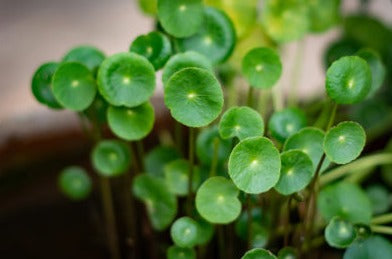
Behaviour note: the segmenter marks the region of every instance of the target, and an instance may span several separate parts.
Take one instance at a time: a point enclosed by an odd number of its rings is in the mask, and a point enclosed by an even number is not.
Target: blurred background
[[[59,60],[73,46],[83,44],[93,45],[104,51],[108,55],[128,50],[130,44],[137,35],[149,32],[154,26],[154,19],[142,14],[136,0],[0,0],[0,245],[0,258],[76,258],[74,253],[84,251],[88,258],[106,258],[100,249],[99,233],[94,232],[94,224],[99,224],[99,214],[89,202],[80,204],[70,204],[59,195],[55,183],[58,170],[72,162],[79,161],[82,165],[90,147],[80,129],[77,116],[68,111],[53,111],[39,104],[33,97],[30,87],[31,76],[39,65],[45,62]],[[301,98],[307,98],[324,94],[324,78],[325,70],[322,57],[328,45],[340,36],[340,28],[332,28],[327,33],[307,35],[302,41],[286,44],[282,49],[284,72],[280,84],[285,91],[290,88],[290,72],[295,66],[295,57],[301,44],[305,44],[298,84]],[[371,0],[366,7],[366,13],[377,17],[389,27],[392,23],[392,0]],[[342,0],[342,12],[346,14],[357,12],[363,1],[355,0]],[[82,225],[86,226],[84,236],[77,227]],[[55,251],[64,251],[61,255]],[[157,95],[161,94],[158,88]],[[60,217],[65,214],[67,218]]]

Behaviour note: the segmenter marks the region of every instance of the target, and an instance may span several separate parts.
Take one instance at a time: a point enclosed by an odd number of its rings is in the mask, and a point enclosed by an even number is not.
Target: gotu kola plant
[[[392,245],[382,234],[392,234],[390,206],[379,206],[375,209],[370,201],[388,196],[385,187],[381,195],[371,187],[367,193],[362,189],[363,179],[375,171],[376,166],[392,163],[391,153],[370,154],[358,159],[365,147],[367,133],[359,123],[345,119],[344,112],[347,104],[357,104],[377,95],[387,74],[378,51],[367,48],[356,53],[338,58],[327,68],[325,83],[327,98],[316,103],[306,101],[299,103],[290,97],[290,106],[286,104],[278,84],[284,64],[279,54],[285,43],[303,38],[308,33],[325,31],[336,23],[339,17],[339,1],[304,1],[266,0],[260,16],[261,25],[256,20],[241,13],[241,9],[257,13],[257,0],[244,0],[244,6],[234,1],[168,0],[148,1],[140,0],[142,8],[157,18],[157,29],[137,37],[130,45],[129,51],[107,56],[92,46],[79,46],[69,51],[60,62],[44,63],[33,76],[32,91],[37,100],[52,109],[68,109],[77,112],[94,145],[91,156],[95,176],[99,178],[108,246],[112,259],[130,255],[134,258],[264,258],[301,258],[311,255],[324,241],[333,249],[347,249],[343,258],[354,258],[363,252],[363,258],[389,258]],[[77,201],[87,198],[93,187],[87,170],[75,165],[63,170],[59,177],[59,186],[66,196]],[[163,100],[173,120],[159,135],[160,142],[142,142],[154,129],[156,105],[151,101],[157,82],[157,71],[162,71]],[[267,40],[262,44],[246,35],[262,31]],[[247,95],[234,85],[241,79],[246,85]],[[130,246],[124,246],[125,240],[131,240]],[[157,244],[156,232],[162,233]],[[240,65],[233,56],[241,57]],[[148,240],[148,247],[140,240]],[[122,220],[118,212],[124,212]],[[145,211],[138,209],[144,204]]]

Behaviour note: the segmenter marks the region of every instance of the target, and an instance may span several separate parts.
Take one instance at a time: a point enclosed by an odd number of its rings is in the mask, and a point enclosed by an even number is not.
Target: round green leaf
[[[165,66],[163,72],[162,76],[162,80],[165,86],[170,77],[174,74],[182,69],[192,67],[205,69],[211,71],[213,71],[212,65],[210,61],[204,56],[196,52],[192,51],[188,51],[183,53],[179,53],[171,57]]]
[[[126,172],[130,166],[131,162],[131,155],[130,150],[127,144],[123,142],[116,140],[104,140],[99,142],[94,148],[92,152],[92,163],[97,172],[103,176],[111,177],[116,176],[122,174]]]
[[[165,165],[164,170],[164,175],[166,183],[170,191],[175,194],[179,196],[184,196],[188,194],[189,175],[190,169],[190,165],[188,161],[183,159],[179,159],[170,162]],[[196,190],[200,182],[200,176],[199,169],[194,167],[193,173],[192,190]]]
[[[306,0],[293,0],[289,1],[285,0],[265,0],[263,6],[261,16],[261,21],[267,34],[275,41],[279,43],[285,43],[302,38],[308,30],[310,22],[308,12],[308,5]]]
[[[323,131],[317,128],[313,127],[306,127],[295,133],[288,138],[284,144],[283,151],[286,151],[296,149],[300,150],[309,156],[312,161],[314,168],[317,168],[319,162],[324,152],[323,148],[324,136],[325,135]],[[324,171],[330,163],[326,157],[320,171]]]
[[[371,49],[362,49],[358,51],[356,55],[357,55],[362,58],[368,63],[371,73],[372,81],[370,90],[368,96],[373,96],[381,86],[383,84],[385,77],[386,73],[386,69],[381,59],[381,58],[377,52]]]
[[[326,31],[327,30],[338,23],[340,18],[340,0],[331,0],[327,1],[321,0],[314,0],[306,2],[309,4],[310,30],[317,33]]]
[[[111,104],[117,106],[122,106],[132,107],[137,106],[147,101],[152,96],[155,86],[155,72],[154,68],[148,60],[142,56],[134,53],[119,53],[105,59],[99,69],[97,78],[98,84],[98,88],[102,96]]]
[[[265,249],[259,248],[255,248],[253,249],[248,251],[240,258],[243,259],[276,259],[278,258],[269,251]]]
[[[271,141],[264,137],[254,137],[245,139],[235,146],[230,156],[228,168],[229,170],[229,174],[235,185],[241,190],[247,193],[257,194],[265,192],[272,188],[279,180],[281,164],[279,152]]]
[[[183,37],[188,37],[196,33],[202,25],[204,18],[202,0],[158,0],[158,18],[163,28],[170,34],[178,38]]]
[[[324,54],[324,65],[326,69],[331,66],[332,63],[340,58],[344,56],[350,56],[355,55],[356,52],[360,49],[360,45],[355,40],[344,38],[331,43],[326,50]]]
[[[54,96],[52,90],[52,78],[55,72],[58,67],[58,63],[52,62],[47,62],[49,63],[42,64],[35,72],[33,76],[31,86],[32,92],[37,101],[53,109],[58,109],[62,107],[57,101]]]
[[[105,54],[103,52],[96,48],[92,46],[79,46],[72,49],[67,53],[65,55],[62,60],[64,62],[78,62],[84,65],[95,75],[100,65],[105,58]]]
[[[232,54],[236,40],[235,30],[231,21],[224,12],[212,7],[204,7],[204,24],[196,34],[188,38],[180,39],[176,41],[178,49],[183,52],[192,50],[200,53],[207,57],[214,64],[220,63],[226,60]]]
[[[167,36],[157,31],[153,31],[146,35],[142,35],[136,38],[132,43],[129,50],[143,56],[149,60],[153,65],[156,70],[158,70],[163,67],[169,58],[172,53],[171,43]]]
[[[297,132],[301,129],[306,126],[307,122],[306,116],[303,111],[297,108],[287,108],[282,110],[274,112],[271,117],[269,121],[268,126],[272,136],[278,140],[278,141],[283,142],[289,137],[293,134]]]
[[[282,73],[282,64],[280,58],[278,54],[274,49],[265,47],[255,48],[249,51],[244,57],[242,61],[242,72],[247,80],[251,87],[266,89],[270,88],[277,82],[280,77]]]
[[[278,255],[278,259],[298,259],[298,253],[296,249],[292,247],[285,247],[280,250],[279,249]]]
[[[147,173],[156,176],[164,176],[164,166],[170,162],[174,160],[179,159],[181,156],[179,152],[174,147],[164,146],[158,146],[151,150],[144,158],[144,164],[146,172]]]
[[[262,136],[264,133],[264,122],[262,118],[258,112],[248,107],[244,106],[245,107],[233,107],[227,110],[223,115],[220,121],[219,126],[219,132],[222,138],[225,139],[237,137],[241,140],[250,137]]]
[[[359,57],[355,56],[348,56],[340,58],[336,61],[328,68],[326,78],[326,90],[329,97],[339,104],[348,104],[357,103],[365,99],[371,89],[372,79],[370,68],[366,61]]]
[[[176,220],[171,227],[171,232],[170,230],[171,237],[175,244],[180,247],[192,247],[196,245],[198,240],[198,223],[194,220],[191,218],[187,217],[183,217]]]
[[[164,90],[164,100],[166,105],[170,110],[171,114],[176,120],[185,125],[191,127],[199,127],[206,126],[218,117],[223,107],[223,93],[220,85],[217,79],[207,70],[196,68],[185,68],[173,75],[168,82]]]
[[[380,214],[388,212],[388,211],[391,206],[391,204],[389,196],[390,195],[388,190],[382,185],[378,184],[375,184],[371,185],[366,188],[366,192],[371,202],[372,207],[374,215],[375,214]]]
[[[226,224],[231,222],[235,220],[239,215],[241,211],[241,204],[237,197],[239,193],[238,189],[235,186],[231,181],[223,177],[218,176],[216,177],[212,177],[205,181],[199,188],[196,195],[196,208],[199,213],[203,218],[212,223],[219,224]]]
[[[338,248],[345,248],[351,245],[354,240],[355,240],[356,236],[355,228],[354,228],[353,224],[338,217],[333,217],[329,222],[326,228],[325,229],[325,237],[328,244],[333,247]]]
[[[281,154],[281,170],[280,177],[278,182],[275,186],[275,190],[280,193],[284,195],[289,195],[299,191],[305,188],[310,182],[315,172],[315,168],[310,157],[303,152],[299,150],[289,150],[291,151],[286,151]]]
[[[167,251],[167,259],[196,259],[196,252],[191,248],[184,248],[176,246],[171,246]]]
[[[93,75],[88,68],[83,65],[79,63],[73,62],[66,62],[61,64],[60,64],[53,76],[52,83],[52,90],[55,97],[58,102],[64,107],[68,109],[76,111],[80,111],[84,110],[90,106],[94,99],[96,94],[96,84]]]
[[[69,198],[73,200],[82,200],[86,198],[91,192],[92,188],[92,183],[90,178],[86,171],[82,167],[72,166],[64,169],[61,173],[59,177],[59,186],[62,192]]]
[[[204,129],[198,136],[196,140],[196,154],[200,162],[205,165],[211,165],[215,148],[215,145],[218,145],[218,164],[220,165],[224,164],[227,160],[230,154],[232,146],[232,141],[226,139],[226,140],[222,139],[219,134],[218,128],[215,126],[208,128]]]
[[[150,133],[153,127],[154,123],[154,110],[152,105],[148,101],[138,106],[130,108],[126,107],[120,107],[110,106],[107,112],[108,124],[113,133],[117,136],[121,138],[129,141],[142,139]]]
[[[145,203],[149,217],[151,221],[153,228],[160,231],[168,227],[174,219],[176,215],[177,211],[177,201],[175,195],[169,191],[167,186],[164,180],[150,175],[144,174],[140,174],[134,178],[132,187],[134,195]]]
[[[366,141],[366,135],[364,130],[358,123],[352,122],[342,122],[328,131],[325,137],[323,145],[325,153],[330,160],[338,164],[345,164],[350,162],[358,157],[362,151],[365,145]]]
[[[392,246],[391,242],[384,238],[380,236],[373,236],[363,241],[356,242],[352,245],[345,251],[343,259],[382,259],[380,258],[390,259],[392,254]]]
[[[372,209],[369,199],[366,194],[361,188],[354,184],[347,182],[339,182],[339,183],[328,186],[321,190],[317,201],[319,210],[324,219],[328,221],[334,217],[334,216],[338,216],[343,219],[349,221],[353,223],[362,223],[367,224],[371,221]]]

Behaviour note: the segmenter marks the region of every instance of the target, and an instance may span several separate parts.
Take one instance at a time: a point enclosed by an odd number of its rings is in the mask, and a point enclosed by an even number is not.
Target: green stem
[[[252,238],[252,210],[251,195],[245,193],[246,197],[246,202],[247,222],[247,244],[249,250],[251,248]]]
[[[104,177],[100,177],[101,186],[102,194],[102,203],[105,217],[106,221],[106,227],[107,235],[109,246],[111,257],[113,259],[118,259],[121,257],[120,252],[118,239],[117,232],[116,220],[114,212],[114,205],[113,207],[111,188],[109,179]]]
[[[260,113],[263,118],[266,118],[267,114],[268,114],[269,102],[271,94],[272,93],[271,90],[261,90],[260,92],[258,105],[258,109]]]
[[[336,103],[334,103],[333,106],[329,121],[328,123],[325,131],[327,132],[333,125],[335,120],[337,108],[338,108],[338,104]]]
[[[355,161],[345,165],[343,165],[331,170],[320,177],[320,185],[325,185],[333,181],[349,174],[354,173],[359,169],[363,169],[380,165],[387,164],[392,164],[392,153],[381,153],[370,155],[360,158]]]
[[[136,147],[138,155],[139,161],[139,166],[142,173],[144,170],[144,156],[145,156],[144,152],[144,148],[142,140],[140,140],[136,142]]]
[[[187,212],[190,216],[191,215],[192,207],[192,187],[193,183],[194,163],[194,157],[195,133],[195,129],[191,127],[189,127],[189,149],[188,153],[189,157],[189,169],[188,188],[187,207]]]
[[[380,216],[375,217],[371,220],[371,224],[384,224],[391,223],[392,221],[392,213],[387,213],[389,214],[378,215]]]
[[[284,246],[288,246],[289,244],[290,224],[290,218],[291,206],[292,196],[289,196],[289,197],[287,201],[287,214],[285,220],[285,225],[284,242]]]
[[[294,62],[294,67],[292,71],[291,80],[291,84],[289,96],[288,101],[288,105],[291,106],[296,106],[298,101],[298,88],[302,64],[303,55],[305,47],[305,40],[301,40],[303,41],[298,42],[297,49]]]
[[[219,148],[220,143],[220,139],[217,137],[215,137],[213,143],[213,154],[211,166],[210,170],[209,177],[215,176],[218,164]]]
[[[372,232],[383,234],[390,235],[392,235],[392,227],[390,226],[374,225],[369,226],[371,227]]]
[[[254,88],[250,86],[248,90],[247,102],[246,103],[247,106],[252,108],[253,104],[254,94]]]
[[[176,147],[180,154],[183,154],[183,141],[182,126],[179,122],[175,121],[174,138],[175,143]]]

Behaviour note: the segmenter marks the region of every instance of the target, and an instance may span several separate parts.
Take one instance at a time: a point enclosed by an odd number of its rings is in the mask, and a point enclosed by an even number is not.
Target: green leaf
[[[328,244],[333,247],[338,248],[345,248],[351,245],[355,239],[356,237],[356,233],[353,224],[338,217],[333,217],[329,222],[326,228],[325,229],[325,237]]]
[[[272,136],[278,140],[278,141],[283,142],[289,137],[293,134],[297,132],[301,129],[306,126],[307,122],[306,116],[303,111],[297,108],[287,108],[282,110],[274,112],[271,117],[269,121],[268,126]]]
[[[292,247],[285,247],[280,250],[279,249],[278,255],[278,259],[298,259],[298,253],[296,249]]]
[[[324,54],[324,65],[326,69],[331,66],[332,63],[342,57],[355,55],[356,52],[360,49],[360,45],[356,41],[351,39],[343,38],[331,43],[327,48]]]
[[[92,183],[90,178],[86,171],[82,167],[72,166],[66,168],[62,170],[59,176],[58,183],[61,190],[67,197],[73,200],[82,200],[88,197],[91,192],[92,188]]]
[[[259,248],[255,248],[253,249],[248,251],[240,258],[243,259],[276,259],[278,258],[269,251],[265,249]]]
[[[265,47],[251,49],[245,56],[242,61],[242,72],[247,80],[251,87],[266,89],[271,88],[279,79],[282,73],[282,64],[278,53],[274,49]]]
[[[179,38],[182,37],[187,37],[192,35],[196,33],[202,25],[204,18],[202,0],[158,0],[158,18],[160,23],[165,30],[165,31],[174,36]]]
[[[235,220],[239,215],[241,211],[241,204],[238,198],[239,191],[231,181],[223,177],[218,176],[216,177],[212,177],[205,181],[199,188],[196,195],[196,208],[199,213],[203,218],[212,223],[217,224],[226,224],[231,222]]]
[[[95,76],[100,65],[105,58],[105,54],[100,50],[95,47],[91,46],[79,46],[72,49],[67,53],[64,56],[62,60],[64,62],[78,62],[86,66],[93,74]]]
[[[212,63],[204,56],[194,51],[188,51],[183,53],[179,53],[171,57],[165,66],[163,72],[162,77],[162,81],[165,87],[170,77],[177,72],[185,68],[190,68],[190,67],[206,69],[206,70],[213,71]]]
[[[290,1],[284,0],[265,0],[261,14],[261,22],[267,34],[275,41],[279,43],[285,43],[300,39],[307,33],[310,24],[308,12],[308,6],[305,0],[294,0]]]
[[[325,31],[329,29],[338,23],[340,19],[340,6],[341,0],[331,0],[327,1],[323,0],[308,0],[309,8],[310,26],[310,30],[313,32],[320,33]]]
[[[236,41],[236,36],[233,24],[224,12],[212,7],[204,7],[204,23],[200,30],[195,34],[188,38],[180,39],[176,41],[177,46],[180,51],[195,51],[207,57],[214,64],[220,63],[226,60],[231,54],[233,52]]]
[[[360,223],[369,224],[372,216],[372,208],[369,199],[364,191],[360,187],[355,184],[347,182],[341,182],[327,186],[322,189],[317,200],[319,210],[324,219],[328,221],[335,216],[338,216],[343,219],[355,223]]]
[[[156,176],[161,177],[165,176],[164,175],[164,166],[170,162],[174,160],[179,159],[181,156],[179,152],[174,147],[164,146],[158,146],[151,150],[144,158],[144,162],[146,173]]]
[[[185,68],[174,74],[167,83],[167,84],[164,90],[164,100],[166,105],[170,110],[171,114],[176,120],[185,125],[191,127],[201,127],[209,124],[218,117],[223,107],[223,93],[220,85],[217,79],[207,70],[196,68]]]
[[[356,242],[352,245],[345,251],[343,259],[382,259],[380,258],[390,259],[392,254],[392,244],[386,239],[380,236],[372,236],[364,241]]]
[[[283,147],[283,151],[286,151],[296,149],[300,150],[306,154],[311,158],[314,168],[316,168],[324,152],[323,148],[324,136],[325,135],[323,131],[315,127],[306,127],[295,133],[288,138],[285,143]],[[327,168],[330,163],[328,159],[326,158],[323,163],[322,168],[321,166],[321,171],[323,171]]]
[[[147,209],[148,215],[151,221],[153,228],[159,231],[166,229],[171,223],[174,219],[176,215],[177,211],[177,201],[175,195],[170,192],[168,188],[163,179],[157,178],[153,176],[145,174],[140,174],[134,178],[132,187],[134,195],[145,203]]]
[[[49,62],[41,65],[35,72],[33,76],[31,86],[32,92],[37,101],[53,109],[58,109],[62,108],[61,106],[55,98],[52,91],[52,78],[55,72],[58,67],[58,63],[54,62]]]
[[[371,88],[372,80],[371,72],[368,64],[362,58],[355,56],[347,56],[341,58],[336,61],[328,68],[326,78],[326,90],[329,97],[339,104],[351,104],[360,102],[366,98]]]
[[[214,234],[214,226],[208,222],[201,218],[198,221],[197,219],[198,227],[198,236],[197,245],[204,245],[208,243],[212,238]]]
[[[175,194],[179,196],[186,196],[188,193],[189,175],[190,169],[190,165],[188,161],[183,159],[179,159],[170,162],[165,165],[164,170],[164,175],[166,183],[170,191]],[[193,191],[194,189],[195,191],[200,183],[200,176],[199,169],[194,167],[192,186]]]
[[[345,164],[350,162],[358,157],[362,151],[365,145],[366,141],[366,135],[364,130],[358,123],[352,122],[341,122],[336,126],[329,130],[326,135],[324,140],[323,147],[328,159],[338,164]]]
[[[180,247],[188,247],[190,248],[196,245],[198,240],[198,231],[199,227],[197,222],[191,218],[187,217],[181,217],[175,221],[171,227],[171,237],[175,244]]]
[[[104,100],[102,96],[98,93],[95,98],[93,102],[88,109],[84,111],[84,113],[88,118],[91,121],[95,123],[101,124],[101,125],[106,123],[107,121],[107,111],[109,104]]]
[[[97,172],[103,176],[110,177],[119,175],[125,173],[129,169],[131,162],[131,153],[127,144],[123,142],[116,140],[104,140],[97,143],[92,152],[92,163]]]
[[[196,154],[200,162],[204,165],[211,165],[213,157],[215,146],[216,145],[214,142],[218,141],[218,164],[220,165],[224,164],[227,160],[230,154],[232,146],[232,141],[226,139],[226,140],[222,139],[219,134],[218,128],[215,126],[209,128],[205,128],[197,137],[196,142]]]
[[[310,182],[315,172],[315,168],[311,160],[308,155],[303,152],[299,150],[289,150],[291,151],[286,151],[281,154],[281,169],[280,176],[279,180],[275,186],[275,190],[280,193],[284,195],[289,195],[299,191],[305,188]]]
[[[390,198],[389,199],[390,194],[387,188],[386,189],[383,185],[377,184],[372,184],[366,188],[366,192],[371,202],[372,207],[374,215],[375,214],[380,214],[388,212],[389,208],[391,207],[391,203]]]
[[[219,132],[222,138],[225,139],[237,137],[241,140],[250,137],[262,136],[264,133],[264,122],[262,118],[258,112],[248,107],[244,106],[245,107],[233,107],[227,110],[223,115],[220,121],[219,126]]]
[[[61,64],[60,64],[53,76],[52,83],[52,90],[55,97],[58,102],[64,107],[68,109],[76,111],[80,111],[84,110],[90,106],[94,99],[96,94],[96,84],[93,75],[88,68],[83,65],[79,63],[73,62],[66,62]]]
[[[242,141],[234,147],[229,159],[229,174],[235,185],[241,190],[247,193],[256,194],[265,192],[275,186],[279,179],[281,164],[279,152],[271,141],[264,137],[254,137],[252,138],[248,138]]]
[[[107,112],[108,124],[112,132],[117,136],[123,139],[130,141],[140,140],[146,136],[150,133],[153,127],[154,123],[154,110],[152,105],[148,101],[138,106],[130,108],[126,107],[120,107],[110,106]]]
[[[103,97],[112,105],[117,106],[135,107],[147,101],[152,96],[155,86],[155,70],[151,63],[143,56],[133,53],[119,53],[105,59],[99,69],[97,78],[98,84],[98,89]]]
[[[143,56],[149,60],[152,64],[156,70],[158,70],[163,67],[172,54],[172,48],[171,43],[167,36],[157,31],[153,31],[145,35],[141,35],[136,38],[132,43],[129,50]]]
[[[176,246],[172,246],[168,248],[167,253],[167,259],[196,259],[196,252],[191,248],[184,248]]]
[[[386,74],[386,69],[379,54],[375,51],[371,49],[366,48],[359,50],[359,51],[355,54],[362,58],[368,63],[371,73],[372,80],[371,87],[370,91],[369,92],[368,97],[372,97],[382,85],[384,81]]]

